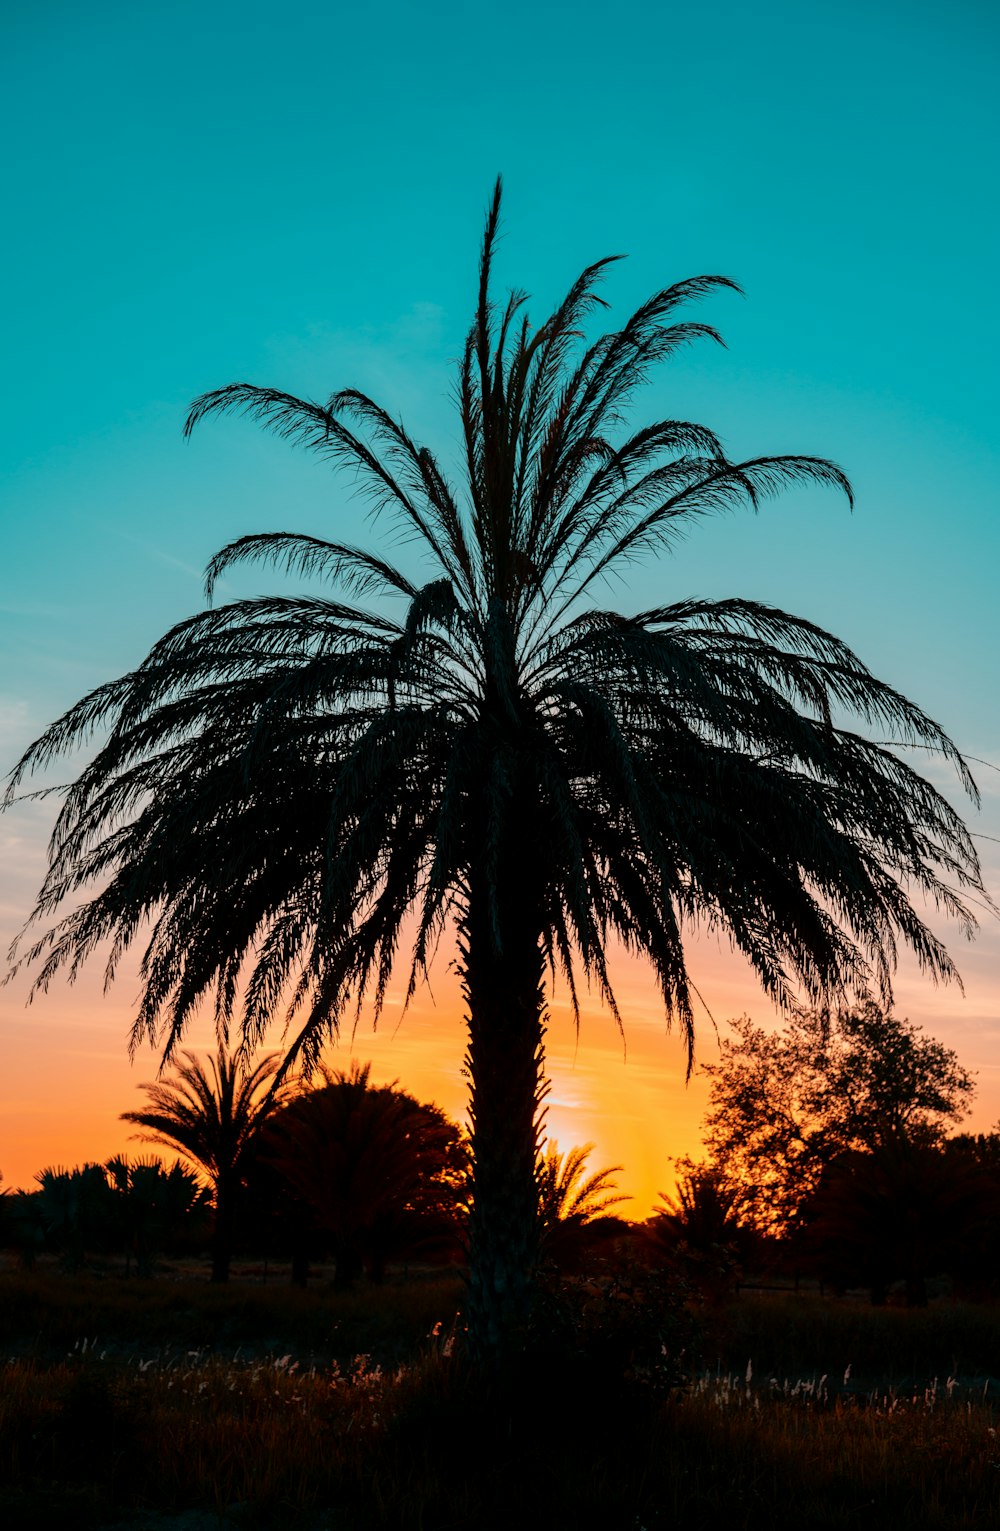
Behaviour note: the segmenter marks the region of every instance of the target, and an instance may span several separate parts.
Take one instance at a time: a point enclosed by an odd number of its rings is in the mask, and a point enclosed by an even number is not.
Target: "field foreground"
[[[7,1528],[160,1531],[287,1527],[315,1531],[413,1527],[436,1531],[539,1526],[634,1531],[671,1527],[782,1528],[987,1528],[1000,1522],[1000,1311],[944,1303],[923,1311],[879,1310],[811,1295],[745,1296],[693,1316],[675,1300],[664,1304],[628,1283],[579,1283],[569,1328],[560,1294],[539,1337],[528,1345],[516,1373],[484,1389],[466,1376],[453,1342],[462,1289],[458,1277],[414,1279],[353,1295],[242,1282],[221,1289],[190,1281],[146,1282],[10,1272],[0,1276],[0,1522]]]

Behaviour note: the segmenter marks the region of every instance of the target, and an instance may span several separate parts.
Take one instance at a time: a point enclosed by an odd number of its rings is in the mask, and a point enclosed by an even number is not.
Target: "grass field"
[[[988,1528],[1000,1523],[1000,1312],[991,1307],[942,1304],[915,1313],[822,1299],[817,1294],[745,1296],[687,1319],[675,1313],[662,1368],[636,1364],[636,1336],[655,1350],[656,1313],[636,1331],[641,1293],[620,1324],[621,1293],[583,1296],[588,1334],[582,1349],[542,1343],[526,1353],[517,1374],[486,1388],[467,1377],[451,1340],[462,1289],[457,1275],[412,1279],[350,1295],[243,1280],[215,1290],[202,1281],[74,1278],[42,1272],[0,1274],[0,1524],[6,1527],[203,1531],[215,1526],[343,1531],[412,1527],[430,1531],[547,1527],[639,1531],[677,1526],[741,1528]]]

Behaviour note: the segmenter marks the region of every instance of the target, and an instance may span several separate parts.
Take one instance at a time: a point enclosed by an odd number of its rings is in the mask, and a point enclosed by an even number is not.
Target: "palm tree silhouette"
[[[756,1243],[754,1232],[743,1219],[741,1188],[714,1165],[683,1159],[678,1161],[679,1174],[673,1196],[660,1192],[661,1207],[656,1209],[646,1225],[653,1244],[706,1295],[721,1296],[739,1279],[740,1272]]]
[[[696,992],[685,966],[684,933],[697,926],[726,933],[779,1005],[889,987],[900,940],[935,978],[954,975],[952,961],[914,906],[924,896],[972,930],[962,889],[983,893],[976,854],[957,812],[891,749],[846,725],[942,752],[976,793],[957,747],[920,709],[873,676],[841,641],[807,621],[749,599],[684,599],[625,616],[593,605],[595,591],[644,555],[669,550],[696,519],[807,482],[851,492],[843,472],[824,458],[777,456],[730,462],[713,432],[684,420],[658,420],[626,438],[621,427],[631,396],[656,364],[714,329],[676,318],[679,307],[734,283],[701,276],[659,290],[618,329],[587,343],[580,339],[608,259],[586,268],[550,318],[532,330],[519,291],[497,308],[490,293],[500,210],[498,180],[482,241],[476,311],[458,370],[462,486],[375,401],[349,388],[321,403],[241,382],[201,396],[190,409],[188,432],[208,415],[238,412],[352,474],[384,522],[412,543],[428,572],[415,580],[374,551],[286,531],[240,538],[210,560],[206,589],[248,559],[327,581],[342,592],[240,599],[175,626],[133,673],[94,690],[28,748],[10,786],[107,724],[111,735],[66,793],[34,919],[49,920],[67,897],[75,907],[22,952],[38,969],[36,989],[110,939],[109,979],[123,950],[151,919],[133,1045],[149,1036],[171,1054],[198,1000],[214,993],[221,1028],[236,1018],[251,1050],[290,991],[288,1064],[312,1065],[348,1011],[367,997],[378,1014],[402,941],[410,941],[410,995],[446,926],[455,924],[467,1020],[474,1189],[468,1315],[474,1347],[492,1353],[530,1307],[539,1248],[536,1167],[547,979],[562,974],[575,1008],[582,974],[619,1018],[607,962],[612,937],[651,962],[668,1017],[692,1047]]]
[[[608,1218],[610,1209],[631,1198],[618,1191],[614,1176],[624,1168],[620,1165],[613,1165],[587,1175],[587,1161],[594,1147],[593,1142],[579,1145],[562,1154],[556,1140],[549,1140],[538,1164],[539,1214],[543,1249],[546,1257],[561,1266],[580,1258],[586,1248],[588,1232],[592,1233],[595,1225],[622,1227],[616,1218]]]
[[[130,1273],[132,1255],[136,1260],[137,1275],[149,1278],[153,1273],[154,1257],[158,1250],[203,1209],[208,1194],[193,1172],[176,1160],[168,1167],[155,1158],[129,1160],[123,1156],[114,1156],[104,1166],[111,1194],[111,1218],[124,1244],[126,1257],[126,1276]]]
[[[207,1067],[193,1052],[183,1052],[174,1067],[174,1077],[140,1085],[150,1098],[147,1109],[121,1113],[121,1118],[142,1128],[135,1138],[176,1149],[205,1172],[211,1185],[215,1212],[212,1245],[212,1282],[228,1282],[233,1246],[236,1205],[251,1149],[267,1117],[287,1098],[288,1089],[273,1088],[280,1061],[277,1055],[266,1056],[246,1071],[220,1044],[216,1057],[208,1059]]]
[[[58,1166],[44,1168],[34,1177],[40,1188],[32,1197],[32,1208],[36,1224],[61,1251],[61,1263],[66,1270],[74,1273],[81,1270],[88,1252],[104,1247],[111,1224],[112,1197],[105,1166],[94,1161],[68,1170]]]
[[[605,1213],[610,1207],[629,1199],[627,1195],[618,1192],[613,1176],[624,1168],[620,1165],[611,1166],[586,1176],[586,1162],[594,1148],[593,1142],[579,1145],[561,1154],[556,1140],[550,1140],[540,1158],[538,1172],[539,1194],[539,1211],[543,1226],[551,1226],[559,1222],[572,1222],[582,1225]]]

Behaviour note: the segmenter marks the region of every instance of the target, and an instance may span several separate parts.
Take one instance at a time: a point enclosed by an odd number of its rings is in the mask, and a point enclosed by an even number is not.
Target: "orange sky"
[[[26,1008],[27,981],[19,978],[0,989],[0,1169],[6,1186],[29,1186],[41,1168],[148,1151],[131,1140],[119,1113],[142,1105],[139,1083],[155,1078],[159,1056],[145,1048],[130,1065],[125,1048],[136,998],[138,954],[132,955],[107,996],[103,994],[101,962],[93,959],[73,986],[61,978]],[[563,990],[555,993],[548,1037],[549,1093],[546,1129],[564,1148],[593,1141],[592,1169],[621,1163],[620,1187],[634,1199],[622,1206],[623,1215],[643,1217],[674,1181],[674,1158],[700,1154],[700,1124],[707,1098],[707,1080],[697,1075],[685,1086],[685,1054],[677,1033],[668,1036],[650,972],[639,962],[622,955],[612,968],[625,1028],[625,1046],[611,1017],[595,1002],[586,1007],[578,1040]],[[976,1073],[978,1090],[968,1126],[986,1131],[1000,1119],[1000,922],[987,910],[978,910],[983,925],[973,945],[929,913],[931,926],[947,941],[966,986],[934,987],[906,960],[898,975],[896,1009],[956,1051],[962,1064]],[[419,1098],[436,1101],[457,1120],[464,1120],[466,1084],[461,1071],[465,1048],[458,981],[443,942],[427,988],[419,990],[406,1015],[401,1017],[402,977],[374,1034],[369,1016],[329,1054],[333,1066],[346,1066],[351,1057],[372,1061],[376,1082],[397,1080]],[[45,871],[45,840],[55,809],[52,799],[19,803],[0,818],[0,947],[4,952],[30,909]],[[690,973],[721,1031],[727,1018],[749,1012],[759,1023],[778,1022],[749,969],[715,939],[695,937],[688,945]],[[985,885],[996,895],[1000,887],[1000,770],[982,763],[976,773],[984,795],[979,811],[962,805],[982,858]],[[699,1016],[697,1055],[704,1062],[717,1056],[712,1021]],[[214,1045],[211,1022],[193,1028],[186,1045],[199,1050]],[[7,755],[22,744],[24,721],[8,731]],[[927,774],[949,792],[945,768],[935,760]],[[280,1046],[280,1028],[275,1029],[272,1046]]]
[[[97,963],[72,988],[60,980],[26,1010],[23,1003],[25,985],[16,982],[0,993],[0,1031],[3,1069],[0,1090],[0,1165],[6,1185],[28,1185],[43,1166],[106,1158],[117,1151],[142,1152],[117,1114],[142,1103],[138,1084],[155,1076],[158,1059],[146,1049],[129,1065],[125,1044],[138,982],[124,967],[110,995],[104,997]],[[557,992],[548,1039],[550,1091],[546,1130],[564,1147],[592,1141],[591,1169],[621,1163],[620,1187],[634,1198],[621,1209],[625,1216],[643,1217],[674,1181],[673,1159],[698,1152],[708,1082],[697,1076],[685,1087],[683,1045],[676,1034],[667,1037],[650,976],[639,963],[622,958],[616,966],[618,999],[626,1022],[625,1048],[611,1018],[595,1004],[586,1012],[578,1041],[568,1009]],[[371,1060],[376,1081],[396,1080],[422,1099],[435,1100],[457,1119],[463,1119],[466,1087],[461,1072],[464,1042],[457,980],[443,952],[432,975],[433,995],[423,989],[400,1020],[400,996],[391,994],[376,1033],[367,1019],[330,1054],[331,1064],[344,1067],[351,1056]],[[978,1093],[970,1125],[984,1131],[1000,1118],[1000,939],[991,924],[974,947],[954,947],[966,982],[965,996],[955,987],[936,989],[908,967],[900,973],[897,1009],[956,1050],[962,1063],[978,1072]],[[691,971],[718,1023],[746,1011],[764,1023],[773,1015],[741,962],[705,939],[691,943]],[[707,1062],[716,1056],[712,1024],[704,1017],[699,1026],[699,1057]],[[189,1046],[211,1046],[211,1027],[207,1023],[191,1032]]]

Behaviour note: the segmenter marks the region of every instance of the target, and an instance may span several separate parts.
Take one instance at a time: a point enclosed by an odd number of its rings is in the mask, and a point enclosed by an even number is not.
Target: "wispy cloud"
[[[152,559],[168,567],[178,569],[201,586],[204,578],[204,570],[180,558],[146,539],[138,537],[117,525],[106,523],[96,523],[101,531],[143,551]]]

